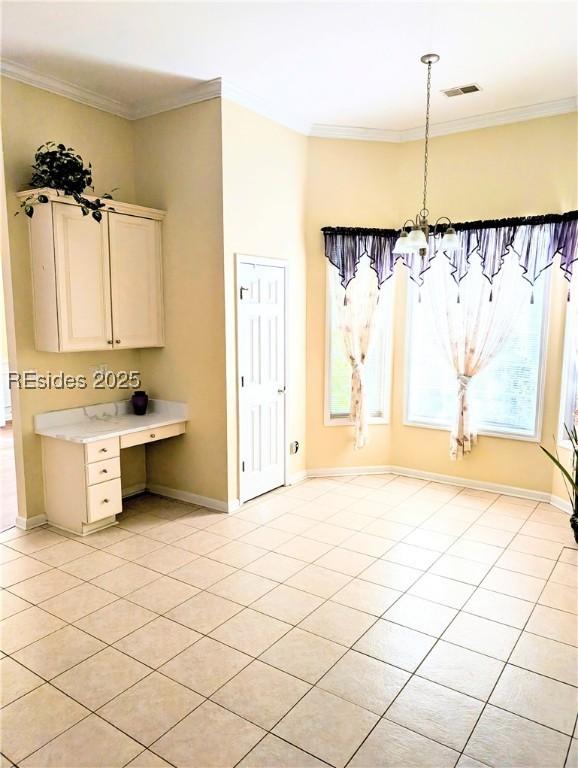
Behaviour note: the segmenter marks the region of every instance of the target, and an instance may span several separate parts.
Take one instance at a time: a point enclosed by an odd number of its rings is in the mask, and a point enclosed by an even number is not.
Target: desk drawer
[[[119,456],[119,441],[118,436],[85,444],[85,454],[86,462],[89,463]]]
[[[185,422],[148,429],[120,436],[120,447],[125,448],[153,442],[178,435],[185,432]]]
[[[87,485],[92,485],[113,479],[120,478],[121,473],[120,468],[120,457],[99,461],[86,465],[86,473]]]
[[[121,483],[120,478],[93,485],[87,487],[87,515],[89,523],[120,513],[122,510],[122,502]]]

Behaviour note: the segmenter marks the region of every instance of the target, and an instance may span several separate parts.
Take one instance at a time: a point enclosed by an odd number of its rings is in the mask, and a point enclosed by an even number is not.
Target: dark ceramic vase
[[[148,402],[148,394],[144,391],[135,391],[132,395],[131,399],[133,410],[135,415],[145,415],[147,410]]]

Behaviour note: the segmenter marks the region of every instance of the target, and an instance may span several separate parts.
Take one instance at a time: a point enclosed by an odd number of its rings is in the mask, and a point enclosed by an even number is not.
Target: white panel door
[[[285,478],[285,266],[239,261],[237,274],[238,308],[237,332],[238,336],[239,414],[240,480],[240,501],[245,501],[283,485]]]
[[[110,212],[109,219],[113,331],[115,348],[137,348],[163,345],[163,315],[160,222],[144,218]]]
[[[108,239],[108,216],[104,214],[101,223],[96,222],[91,216],[83,216],[80,207],[62,203],[53,203],[54,242],[58,304],[59,351],[72,351],[110,349],[112,342],[110,277]]]

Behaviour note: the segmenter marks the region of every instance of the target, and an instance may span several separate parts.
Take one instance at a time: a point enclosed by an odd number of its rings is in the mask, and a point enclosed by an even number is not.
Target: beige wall
[[[395,277],[394,364],[391,424],[371,427],[368,448],[354,452],[351,427],[324,427],[325,309],[326,267],[320,230],[322,225],[396,226],[419,205],[423,143],[394,144],[306,138],[230,102],[217,99],[132,122],[10,80],[2,80],[2,124],[12,268],[18,368],[91,375],[90,367],[104,362],[113,370],[138,369],[150,394],[188,402],[191,421],[187,436],[149,447],[147,467],[149,482],[227,502],[238,498],[237,475],[234,255],[239,253],[287,259],[290,265],[289,440],[299,440],[302,450],[288,462],[290,475],[309,468],[392,464],[437,473],[546,491],[563,495],[561,485],[535,443],[483,437],[472,455],[462,462],[448,461],[446,432],[403,426],[406,275],[400,271]],[[27,219],[10,215],[18,209],[14,193],[26,186],[34,150],[48,139],[66,142],[94,164],[96,193],[119,186],[116,197],[169,210],[163,230],[167,345],[163,349],[57,355],[34,351]],[[576,188],[576,115],[567,115],[433,139],[431,149],[430,207],[435,215],[450,213],[457,220],[560,211],[578,207]],[[26,494],[29,517],[43,513],[39,441],[33,433],[34,413],[118,398],[118,393],[88,391],[23,393],[21,400]],[[543,436],[548,445],[557,428],[566,287],[557,270],[553,271]],[[123,455],[124,485],[144,482],[144,451],[140,449]]]
[[[226,421],[224,268],[223,259],[221,118],[219,98],[137,121],[134,125],[137,187],[141,203],[167,209],[163,232],[166,347],[141,352],[143,379],[152,395],[188,402],[190,423],[184,436],[147,448],[147,470],[149,482],[223,501],[227,500],[227,425]]]
[[[30,168],[37,147],[48,140],[60,141],[77,149],[86,161],[93,162],[96,193],[101,193],[118,186],[116,197],[134,202],[134,165],[131,124],[126,120],[3,77],[1,93],[2,130],[16,337],[16,360],[19,371],[33,369],[41,373],[62,370],[67,374],[92,376],[91,366],[104,363],[112,370],[139,369],[140,355],[138,351],[121,351],[60,354],[37,352],[34,348],[32,299],[27,219],[22,215],[12,215],[19,209],[15,193],[28,187]],[[88,389],[61,391],[26,391],[21,393],[20,404],[26,497],[28,518],[44,513],[43,502],[40,439],[33,433],[33,416],[38,412],[124,398],[119,392]],[[124,459],[131,481],[142,476],[142,451]]]
[[[308,464],[309,468],[388,464],[436,473],[551,492],[553,471],[535,443],[499,438],[481,437],[473,453],[463,461],[451,462],[448,456],[448,434],[442,431],[403,426],[406,274],[396,275],[392,417],[390,426],[371,426],[369,445],[364,451],[353,451],[351,427],[323,427],[323,398],[325,334],[325,261],[319,228],[323,225],[398,226],[406,216],[412,216],[420,205],[423,152],[423,142],[396,145],[316,139],[310,142],[307,207],[308,219],[308,360],[320,360],[320,365],[308,368]],[[577,118],[572,114],[435,138],[431,141],[429,203],[433,216],[450,214],[456,221],[564,211],[578,207],[576,170],[577,164],[576,136]],[[566,288],[558,270],[552,270],[551,304],[544,411],[543,441],[551,447],[557,428]]]
[[[307,140],[308,139],[225,99],[222,103],[223,125],[223,195],[225,263],[225,285],[227,308],[227,382],[229,498],[238,499],[237,419],[235,307],[235,255],[239,254],[288,260],[288,305],[289,309],[287,390],[288,420],[287,447],[290,441],[297,440],[300,444],[300,452],[289,457],[288,470],[290,476],[306,469],[305,430],[306,378],[305,374],[306,264],[304,233]]]
[[[322,226],[342,226],[395,227],[401,215],[398,187],[398,146],[386,143],[343,140],[329,140],[313,138],[309,140],[306,211],[307,218],[307,464],[309,468],[382,465],[388,463],[391,440],[390,426],[371,426],[369,442],[365,449],[356,452],[352,442],[353,428],[340,426],[324,426],[326,315],[326,287],[327,265],[323,249]]]

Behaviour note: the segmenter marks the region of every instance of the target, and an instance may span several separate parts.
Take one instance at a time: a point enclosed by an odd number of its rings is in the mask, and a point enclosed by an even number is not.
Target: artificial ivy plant
[[[103,219],[101,210],[105,205],[102,199],[112,199],[111,193],[107,193],[94,200],[87,199],[84,194],[87,189],[93,190],[92,167],[90,161],[86,167],[82,158],[72,147],[50,141],[42,145],[36,150],[32,177],[29,185],[34,189],[47,188],[54,189],[58,192],[72,197],[80,207],[84,216],[91,215],[98,223]],[[21,201],[20,207],[28,217],[32,218],[34,211],[34,206],[38,203],[48,203],[49,199],[45,194],[33,193]]]

